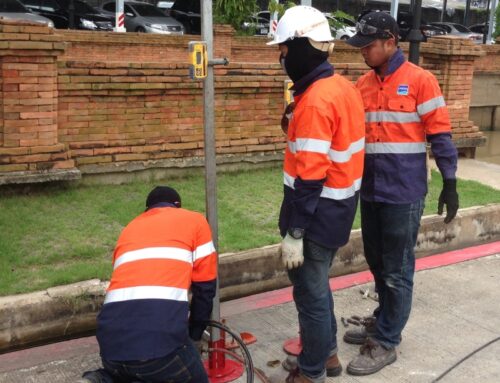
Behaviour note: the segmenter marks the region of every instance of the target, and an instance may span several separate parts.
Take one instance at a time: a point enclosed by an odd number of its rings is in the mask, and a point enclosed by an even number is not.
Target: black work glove
[[[457,211],[459,207],[459,198],[458,194],[456,190],[456,179],[443,179],[443,188],[440,194],[438,202],[438,214],[442,216],[444,204],[446,207],[446,216],[443,222],[447,224],[453,220],[456,215]]]

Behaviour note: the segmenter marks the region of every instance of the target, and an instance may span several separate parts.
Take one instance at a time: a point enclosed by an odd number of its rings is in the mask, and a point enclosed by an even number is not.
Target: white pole
[[[498,3],[497,0],[492,0],[491,3],[491,7],[489,20],[489,24],[487,34],[486,44],[491,44],[492,36],[496,20],[495,19],[496,8]]]
[[[275,34],[278,21],[278,12],[276,11],[270,15],[269,29],[268,34],[268,38],[270,38],[274,37],[274,33]],[[273,1],[277,4],[278,4],[278,0],[271,0],[272,3]]]
[[[397,20],[398,8],[398,0],[391,0],[391,8],[390,13],[392,17],[396,20]]]
[[[126,32],[125,23],[124,4],[124,0],[118,0],[116,1],[115,20],[115,32]]]

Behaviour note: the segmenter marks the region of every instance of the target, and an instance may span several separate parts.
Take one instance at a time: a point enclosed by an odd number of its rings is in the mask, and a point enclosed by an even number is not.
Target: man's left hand
[[[443,182],[443,188],[440,194],[438,202],[438,214],[442,216],[444,204],[446,207],[446,216],[444,220],[444,223],[448,224],[454,219],[457,213],[459,206],[459,198],[458,194],[456,190],[456,179],[444,179]]]

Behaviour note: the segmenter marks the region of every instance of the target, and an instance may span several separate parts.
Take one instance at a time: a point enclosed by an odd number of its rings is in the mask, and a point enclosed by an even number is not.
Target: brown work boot
[[[394,347],[387,349],[375,340],[371,338],[368,338],[365,344],[360,349],[360,355],[359,355],[351,361],[347,367],[347,372],[352,375],[357,375],[357,376],[373,374],[388,365],[396,361],[397,355]]]
[[[376,327],[376,318],[373,316],[369,317],[363,318],[361,327],[346,331],[344,335],[343,339],[346,343],[364,345],[368,337],[375,335]]]
[[[326,373],[328,377],[336,377],[340,375],[341,375],[342,370],[342,366],[338,358],[337,354],[335,354],[330,356],[327,360],[325,365],[326,369]]]
[[[302,374],[298,368],[296,368],[292,371],[291,371],[286,379],[286,383],[312,383],[312,380],[311,380]]]

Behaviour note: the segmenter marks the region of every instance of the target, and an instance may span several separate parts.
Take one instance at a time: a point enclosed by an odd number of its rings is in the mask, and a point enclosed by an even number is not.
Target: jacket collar
[[[172,207],[176,208],[177,206],[175,204],[166,202],[162,202],[155,204],[146,209],[145,211],[148,211],[156,208],[167,207]]]
[[[313,84],[315,81],[332,76],[334,73],[334,69],[332,65],[326,60],[314,69],[309,73],[295,83],[291,89],[294,90],[294,96],[297,96],[305,92],[309,86]]]

